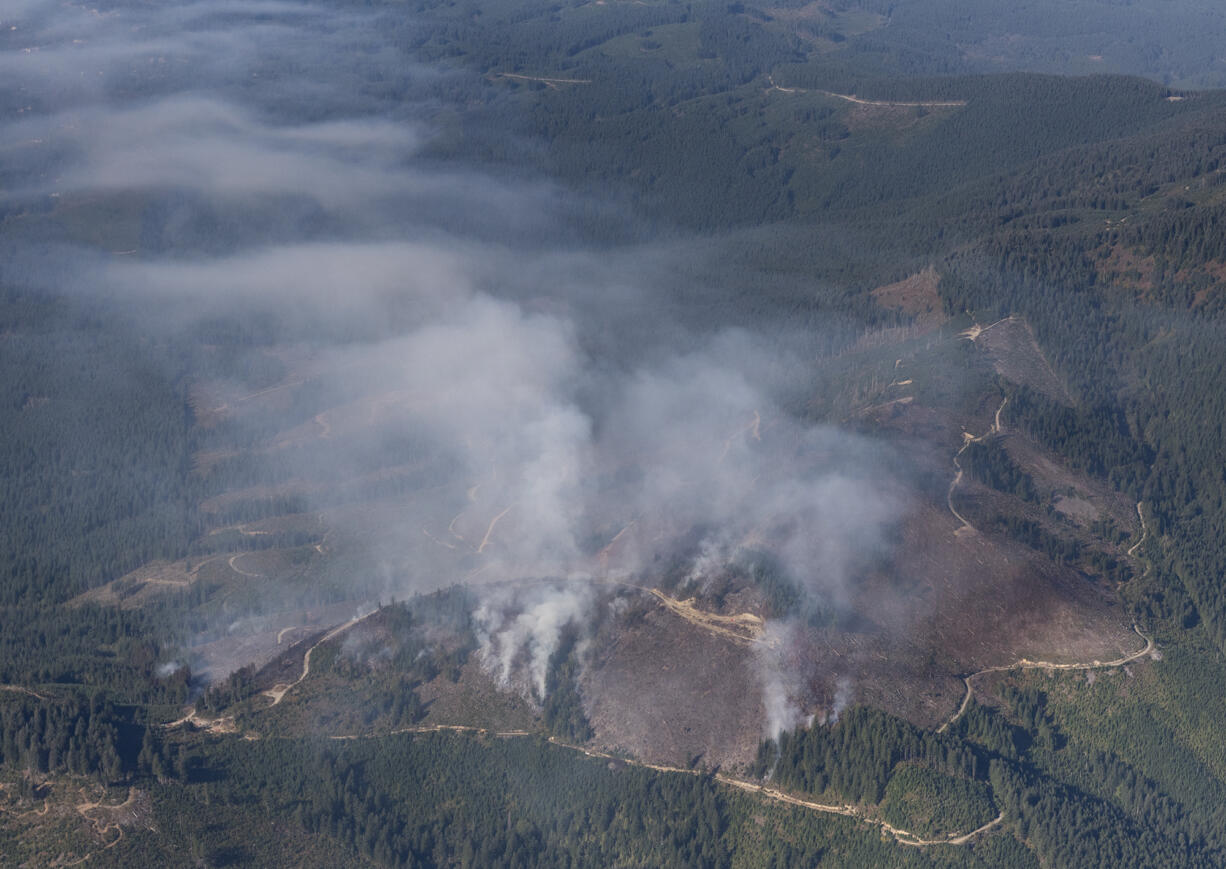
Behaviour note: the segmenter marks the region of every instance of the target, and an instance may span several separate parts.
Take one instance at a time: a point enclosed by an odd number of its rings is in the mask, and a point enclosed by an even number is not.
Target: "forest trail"
[[[966,834],[946,840],[945,844],[960,845],[966,844],[969,840],[993,828],[1003,822],[1005,813],[1001,812],[996,818],[982,826]]]
[[[349,621],[331,630],[307,650],[303,657],[303,669],[298,678],[292,683],[277,685],[261,693],[272,700],[270,707],[278,705],[288,692],[307,678],[310,671],[310,662],[312,653],[320,646],[346,631],[378,611],[377,609],[363,615],[355,617]]]
[[[232,570],[241,575],[251,578],[263,578],[264,574],[258,573],[254,573],[244,570],[236,565],[235,561],[247,553],[239,553],[230,556],[227,563]]]
[[[437,544],[451,550],[455,550],[456,546],[453,544],[440,539],[434,535],[424,526],[421,529],[424,535],[432,541]]]
[[[463,541],[464,537],[460,533],[455,530],[455,524],[464,516],[464,511],[460,511],[450,522],[447,529],[450,534],[458,540]]]
[[[112,819],[105,820],[91,816],[89,812],[97,809],[101,809],[112,812],[127,808],[134,802],[135,794],[135,788],[129,787],[127,798],[124,802],[116,805],[107,805],[92,801],[87,801],[77,804],[75,808],[82,818],[89,822],[98,838],[104,837],[109,831],[114,830],[116,834],[115,838],[108,842],[98,851],[90,853],[74,861],[59,864],[63,866],[74,866],[84,863],[96,855],[117,845],[124,837],[122,825]]]
[[[1141,538],[1127,550],[1128,557],[1135,557],[1136,552],[1146,540],[1148,536],[1148,530],[1142,507],[1143,503],[1139,500],[1136,505],[1136,511],[1139,518],[1142,532]]]
[[[224,555],[214,555],[200,562],[192,569],[186,572],[194,579],[197,578],[201,569],[208,564],[225,557]]]
[[[861,98],[853,94],[846,94],[818,89],[810,89],[779,86],[774,80],[772,75],[767,75],[772,90],[788,94],[801,93],[814,93],[859,105],[872,107],[889,108],[940,108],[963,107],[967,105],[967,100],[931,101],[904,101],[874,100]]]
[[[87,812],[94,809],[101,808],[109,810],[115,810],[128,807],[134,801],[134,788],[130,787],[128,793],[126,800],[122,803],[114,805],[107,805],[94,801],[87,801],[77,804],[76,808],[79,813],[83,815]]]
[[[597,560],[607,571],[607,564],[612,549],[619,540],[636,525],[636,520],[632,520],[619,531],[600,551],[597,555]]]
[[[721,464],[726,457],[736,439],[742,436],[747,435],[751,437],[756,441],[761,441],[761,416],[759,411],[755,409],[751,421],[746,425],[735,432],[725,440],[722,451],[715,463]]]
[[[963,100],[937,101],[895,101],[873,100],[861,98],[854,95],[820,90],[815,91],[815,93],[849,102],[858,105],[888,108],[906,107],[923,108],[939,108],[962,107],[967,106],[967,101]]]
[[[251,400],[289,388],[302,385],[306,382],[306,378],[299,378],[241,396],[210,409],[210,413],[220,414],[231,410],[233,405],[241,404]]]
[[[552,89],[558,89],[558,85],[569,84],[589,84],[593,81],[589,79],[576,79],[533,76],[519,74],[505,73],[496,73],[494,77],[523,81],[535,82],[544,84]]]
[[[515,505],[513,503],[495,516],[490,522],[483,538],[476,550],[478,554],[482,553],[486,547],[490,542],[495,527],[502,518],[507,515]]]
[[[963,431],[964,443],[955,455],[953,459],[955,474],[950,484],[947,494],[947,506],[951,513],[963,525],[955,531],[955,536],[963,534],[977,532],[974,527],[954,506],[954,495],[962,480],[964,472],[958,459],[971,444],[983,441],[1001,432],[1001,414],[1008,401],[1007,396],[1002,401],[995,413],[993,423],[987,432],[977,437]]]
[[[968,707],[973,696],[973,679],[989,673],[1032,669],[1050,671],[1083,671],[1119,667],[1148,655],[1154,651],[1155,645],[1152,637],[1147,637],[1135,623],[1132,628],[1146,643],[1145,647],[1138,651],[1111,661],[1094,660],[1087,663],[1062,664],[1044,661],[1033,661],[1023,658],[1011,664],[985,668],[963,678],[967,690],[961,705],[954,715],[937,729],[938,733],[944,732],[961,718]]]

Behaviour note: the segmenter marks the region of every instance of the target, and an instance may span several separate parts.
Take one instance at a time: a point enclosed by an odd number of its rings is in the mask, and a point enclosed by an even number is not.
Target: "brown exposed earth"
[[[111,849],[124,840],[127,832],[137,829],[155,829],[153,805],[150,793],[138,788],[105,788],[89,778],[66,775],[47,776],[33,775],[26,771],[27,797],[17,797],[17,782],[0,781],[0,827],[12,852],[5,852],[4,866],[19,860],[18,853],[26,859],[11,865],[68,866],[88,865],[93,858]]]
[[[1023,659],[1068,663],[1108,659],[1134,650],[1137,639],[1107,588],[1008,539],[979,533],[957,535],[958,523],[936,505],[919,503],[907,514],[893,561],[861,579],[847,613],[830,626],[800,628],[791,641],[789,666],[802,674],[802,713],[824,716],[840,680],[852,686],[855,701],[868,702],[926,726],[936,726],[956,710],[963,697],[962,674]],[[654,761],[685,764],[700,756],[708,763],[735,766],[749,761],[763,726],[762,674],[757,656],[763,647],[715,632],[666,608],[648,610],[621,627],[606,645],[595,650],[581,689],[600,745]]]
[[[762,733],[763,711],[762,698],[750,648],[727,637],[713,634],[664,610],[654,607],[633,624],[623,627],[608,646],[597,650],[580,686],[590,720],[596,733],[596,744],[651,761],[687,764],[700,755],[708,765],[746,764],[752,760]]]
[[[1018,384],[1027,386],[1057,401],[1070,405],[1074,402],[1067,389],[1056,374],[1040,349],[1029,324],[1019,317],[1010,317],[982,329],[973,339],[989,358],[995,370],[1004,378]]]
[[[917,325],[928,327],[935,326],[947,320],[937,288],[940,277],[934,267],[929,267],[898,282],[880,287],[872,291],[872,296],[882,307],[892,310],[896,310],[915,318]]]
[[[1104,485],[1072,472],[1016,431],[992,432],[1002,401],[992,379],[970,377],[950,364],[969,364],[1067,403],[1072,400],[1024,321],[1012,317],[954,335],[941,306],[937,272],[932,267],[874,291],[876,303],[914,318],[910,325],[878,330],[849,350],[873,369],[873,379],[851,416],[856,425],[907,450],[919,486],[899,520],[890,557],[855,576],[846,599],[821,619],[793,626],[784,661],[774,660],[773,630],[753,594],[731,594],[719,605],[694,588],[667,594],[658,589],[664,577],[640,576],[611,598],[622,615],[608,621],[587,651],[580,689],[599,749],[686,768],[696,761],[734,769],[751,761],[764,730],[763,668],[767,663],[790,671],[789,698],[802,715],[830,716],[842,702],[868,702],[928,727],[948,721],[965,699],[967,674],[1026,660],[1066,663],[1111,659],[1136,651],[1137,639],[1108,586],[1002,535],[976,528],[977,518],[992,511],[1038,510],[968,479],[955,484],[953,458],[967,434],[996,437],[1057,512],[1083,537],[1103,517],[1131,535],[1137,526],[1133,505]],[[345,552],[367,552],[411,534],[417,565],[388,561],[394,570],[445,566],[438,576],[467,573],[470,583],[493,580],[481,570],[529,519],[473,481],[468,491],[408,485],[395,498],[357,498],[312,519],[320,560]],[[261,674],[260,685],[278,705],[269,715],[286,716],[286,707],[314,703],[306,651],[354,616],[353,602],[326,608],[292,608],[241,626],[194,649],[207,673],[218,677],[244,663],[281,659]],[[454,681],[443,676],[417,688],[430,724],[532,729],[539,711],[529,692],[502,685],[473,657]],[[291,550],[238,548],[198,561],[152,565],[128,578],[134,601],[157,586],[187,586],[200,574],[257,587],[296,569]],[[323,411],[269,441],[275,449],[354,436],[400,412],[407,396],[377,394]],[[609,516],[606,547],[593,557],[592,574],[607,577],[643,537],[685,532],[660,519]],[[301,480],[227,493],[205,504],[215,514],[248,501],[326,490],[328,483]],[[282,402],[304,375],[290,371],[281,384],[212,406],[212,412],[237,415],[266,402]],[[285,516],[213,529],[244,540],[305,529]],[[354,493],[373,482],[410,478],[429,469],[417,465],[377,470],[351,482]],[[771,438],[770,421],[756,414],[731,432],[732,438]],[[959,521],[946,504],[947,489],[967,520]],[[122,600],[123,587],[104,592]],[[349,720],[340,709],[328,720]]]

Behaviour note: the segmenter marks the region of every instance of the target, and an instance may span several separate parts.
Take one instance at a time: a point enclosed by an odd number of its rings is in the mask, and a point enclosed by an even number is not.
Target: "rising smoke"
[[[286,419],[275,458],[287,479],[353,480],[379,469],[428,467],[429,485],[411,493],[370,547],[387,579],[354,593],[405,595],[465,581],[488,589],[476,614],[486,663],[502,682],[543,697],[547,664],[565,625],[586,621],[598,598],[586,582],[613,578],[651,584],[654,566],[689,557],[688,577],[699,586],[747,550],[771,550],[806,608],[847,602],[859,571],[883,553],[905,500],[884,470],[880,445],[797,417],[794,400],[809,388],[804,345],[786,334],[718,324],[697,328],[674,319],[674,264],[696,252],[680,243],[613,249],[575,245],[569,216],[585,209],[553,184],[525,173],[515,177],[437,154],[444,117],[473,92],[489,101],[488,83],[418,64],[393,45],[386,18],[330,11],[318,4],[197,2],[172,6],[114,3],[95,10],[24,0],[3,12],[4,139],[13,145],[2,208],[10,214],[142,202],[140,224],[123,248],[66,234],[55,247],[14,252],[28,281],[112,299],[154,332],[170,334],[219,317],[268,323],[267,346],[306,347],[312,381],[339,400],[313,419]],[[804,676],[787,654],[798,620],[771,624],[758,659],[767,735],[804,721]],[[504,582],[540,578],[556,582],[517,588]]]

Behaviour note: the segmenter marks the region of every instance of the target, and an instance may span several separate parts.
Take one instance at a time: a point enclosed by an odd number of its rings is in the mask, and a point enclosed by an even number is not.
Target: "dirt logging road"
[[[853,804],[827,804],[789,793],[761,782],[716,771],[711,777],[720,784],[769,801],[821,813],[840,815],[878,828],[900,844],[915,847],[964,845],[1004,822],[1004,812],[974,830],[928,838],[888,823],[869,807]],[[765,641],[762,618],[748,613],[726,616],[707,613],[694,606],[694,600],[678,600],[657,589],[608,580],[596,581],[627,587],[652,595],[663,608],[701,629],[735,643],[750,645]],[[1024,658],[1007,665],[988,667],[963,677],[967,693],[958,709],[936,732],[946,732],[966,711],[974,695],[973,680],[988,673],[1030,669],[1078,671],[1118,667],[1155,652],[1155,643],[1134,624],[1133,629],[1145,642],[1144,648],[1112,660],[1065,664]],[[400,728],[379,734],[342,734],[329,737],[339,741],[382,738],[408,734],[454,733],[479,738],[539,738],[544,734],[527,730],[496,731],[475,726],[438,724]],[[707,774],[702,770],[647,762],[550,737],[545,737],[550,744],[596,759],[643,768],[666,774],[697,776]],[[301,674],[291,683],[281,683],[262,693],[272,701],[266,709],[278,705],[290,691],[310,675],[312,653],[379,610],[375,610],[338,625],[326,633],[303,654]],[[173,728],[189,722],[216,734],[240,735],[233,717],[207,719],[193,711],[164,727]],[[999,430],[1003,401],[989,432],[966,443],[985,438]],[[259,739],[261,735],[247,732],[242,738]]]
[[[288,692],[307,678],[310,672],[310,662],[312,654],[319,646],[335,638],[378,611],[377,609],[363,615],[355,617],[349,621],[331,630],[307,650],[304,654],[302,672],[294,682],[286,684],[279,684],[263,692],[263,695],[269,697],[272,701],[270,706],[277,706]]]
[[[241,552],[229,557],[228,562],[228,566],[235,572],[241,575],[251,578],[263,578],[264,574],[247,571],[236,565],[236,561],[248,553]]]
[[[1127,550],[1127,555],[1131,558],[1136,557],[1136,553],[1141,546],[1145,543],[1148,537],[1148,529],[1143,509],[1143,502],[1138,501],[1136,505],[1136,510],[1140,523],[1142,534],[1138,541]]]
[[[963,678],[966,688],[966,693],[961,705],[951,718],[937,729],[937,733],[944,732],[964,714],[970,703],[973,696],[973,680],[988,673],[1030,669],[1051,671],[1084,671],[1119,667],[1153,653],[1155,646],[1153,639],[1145,635],[1138,626],[1133,625],[1133,629],[1145,642],[1145,647],[1138,651],[1110,661],[1093,660],[1087,663],[1078,663],[1064,664],[1042,661],[1033,661],[1023,658],[1011,664],[984,668]]]
[[[967,533],[974,533],[977,529],[954,507],[954,495],[963,478],[964,472],[959,460],[967,448],[972,444],[981,442],[1000,433],[1002,429],[1001,420],[1001,413],[1009,400],[1005,397],[995,412],[993,425],[983,434],[976,437],[964,432],[963,437],[964,441],[962,446],[955,455],[953,459],[955,474],[947,491],[947,506],[953,516],[963,525],[955,531],[955,535]]]
[[[826,804],[806,799],[760,783],[717,771],[712,778],[721,784],[775,802],[828,814],[836,814],[878,827],[901,844],[918,847],[965,844],[978,835],[991,829],[1003,821],[1003,814],[975,830],[929,839],[892,825],[871,813],[867,808],[852,804]],[[692,600],[678,601],[656,589],[628,586],[652,595],[669,611],[705,630],[737,643],[761,642],[761,618],[749,614],[721,616],[704,613],[694,607]],[[496,731],[474,726],[437,724],[401,728],[378,734],[341,734],[328,737],[339,741],[380,738],[408,734],[453,733],[477,737],[510,738],[538,737],[543,735],[536,731],[520,730]],[[581,753],[588,757],[649,769],[665,774],[702,775],[702,770],[646,762],[563,741],[550,735],[546,741],[558,747]],[[293,683],[277,685],[262,693],[272,701],[266,709],[278,705],[290,691],[309,676],[312,653],[323,644],[337,637],[373,614],[376,610],[352,619],[330,630],[304,653],[301,673]],[[168,730],[189,723],[215,734],[240,736],[233,716],[210,719],[200,715],[194,708],[181,718],[163,726]],[[260,739],[259,733],[240,734],[246,739]]]
[[[875,817],[864,807],[853,804],[826,804],[806,799],[757,782],[716,771],[712,777],[717,783],[772,801],[826,814],[835,814],[878,827],[904,845],[919,847],[942,845],[963,845],[1004,821],[1003,813],[976,829],[965,833],[954,833],[943,837],[925,838]],[[409,734],[455,733],[478,737],[505,739],[541,736],[537,732],[520,730],[498,731],[470,726],[441,724],[401,728],[382,734],[355,734],[330,736],[332,740],[349,741]],[[580,753],[590,758],[652,770],[660,773],[696,776],[704,775],[705,771],[642,761],[567,742],[551,736],[545,739],[552,745]]]

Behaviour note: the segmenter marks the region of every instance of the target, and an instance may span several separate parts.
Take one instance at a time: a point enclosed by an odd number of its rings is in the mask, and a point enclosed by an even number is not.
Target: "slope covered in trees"
[[[815,811],[721,782],[713,769],[674,773],[578,752],[595,734],[580,688],[584,641],[572,624],[548,658],[532,736],[386,732],[422,726],[439,696],[421,694],[432,681],[458,684],[478,642],[470,601],[395,606],[311,656],[312,675],[273,711],[265,691],[306,674],[305,655],[334,624],[299,620],[270,669],[243,667],[205,692],[186,666],[182,645],[264,615],[264,565],[287,563],[266,599],[299,593],[304,611],[381,589],[382,552],[337,545],[301,515],[353,508],[429,489],[456,458],[419,438],[356,437],[350,464],[329,464],[330,411],[351,397],[289,370],[295,343],[358,347],[398,323],[282,325],[269,316],[214,315],[189,330],[142,329],[133,311],[29,275],[20,256],[34,242],[133,237],[142,257],[225,250],[259,229],[264,212],[234,213],[176,190],[72,204],[8,193],[54,163],[39,150],[0,165],[0,368],[0,767],[17,811],[0,814],[3,836],[37,809],[40,786],[65,794],[85,780],[153,794],[153,819],[91,857],[94,865],[167,865],[189,852],[198,863],[269,865],[267,842],[283,831],[320,865],[1222,865],[1226,694],[1216,678],[1226,653],[1226,395],[1223,93],[1171,90],[1206,81],[1212,28],[1188,29],[1209,8],[1190,3],[1158,29],[1143,2],[1111,7],[1157,41],[1140,49],[1116,32],[1099,49],[1077,44],[1075,73],[1106,69],[1152,77],[1051,75],[1098,3],[1038,4],[1052,14],[1044,32],[1009,43],[957,13],[958,3],[540,3],[500,0],[483,3],[328,3],[330,9],[373,8],[379,36],[336,62],[335,77],[365,101],[421,99],[434,125],[417,154],[435,170],[480,169],[571,196],[565,239],[595,256],[648,240],[702,252],[673,270],[661,308],[679,323],[677,344],[732,326],[801,333],[795,364],[813,364],[812,387],[785,404],[809,422],[874,429],[859,412],[860,381],[897,382],[895,355],[871,355],[884,334],[931,340],[917,316],[881,305],[872,290],[933,266],[939,312],[962,325],[1023,317],[1071,401],[1002,377],[988,385],[1007,395],[1003,426],[1138,507],[1141,529],[1130,548],[1117,528],[1101,552],[1021,511],[976,517],[980,533],[1007,539],[1118,587],[1122,610],[1157,638],[1162,657],[1099,673],[1004,673],[977,681],[965,712],[942,734],[863,705],[764,743],[749,774],[794,799],[856,807],[853,818]],[[969,477],[1040,510],[1037,477],[996,440],[981,440],[960,454]],[[767,556],[706,591],[718,603],[752,585],[772,618],[794,611],[799,594]],[[78,597],[157,559],[182,565],[168,592],[110,606]],[[643,345],[638,334],[586,337],[582,351],[633,370]],[[220,381],[240,400],[279,390],[233,425],[201,395]],[[166,725],[187,701],[259,739]],[[972,830],[1002,820],[961,845],[908,846],[880,833],[879,821],[934,838]],[[315,103],[267,109],[279,125],[343,119]],[[926,467],[918,491],[945,498],[949,455]],[[921,385],[978,400],[980,383],[967,364],[966,382]],[[331,219],[303,207],[303,239],[327,237]],[[155,95],[165,82],[145,69],[123,87]],[[1017,4],[989,3],[973,17],[1012,22]],[[1175,59],[1152,47],[1179,38],[1186,52]],[[411,63],[437,63],[447,74],[417,77]],[[562,309],[555,299],[530,295],[531,311]],[[304,466],[318,472],[307,495],[297,472]],[[948,351],[955,369],[973,350]]]

